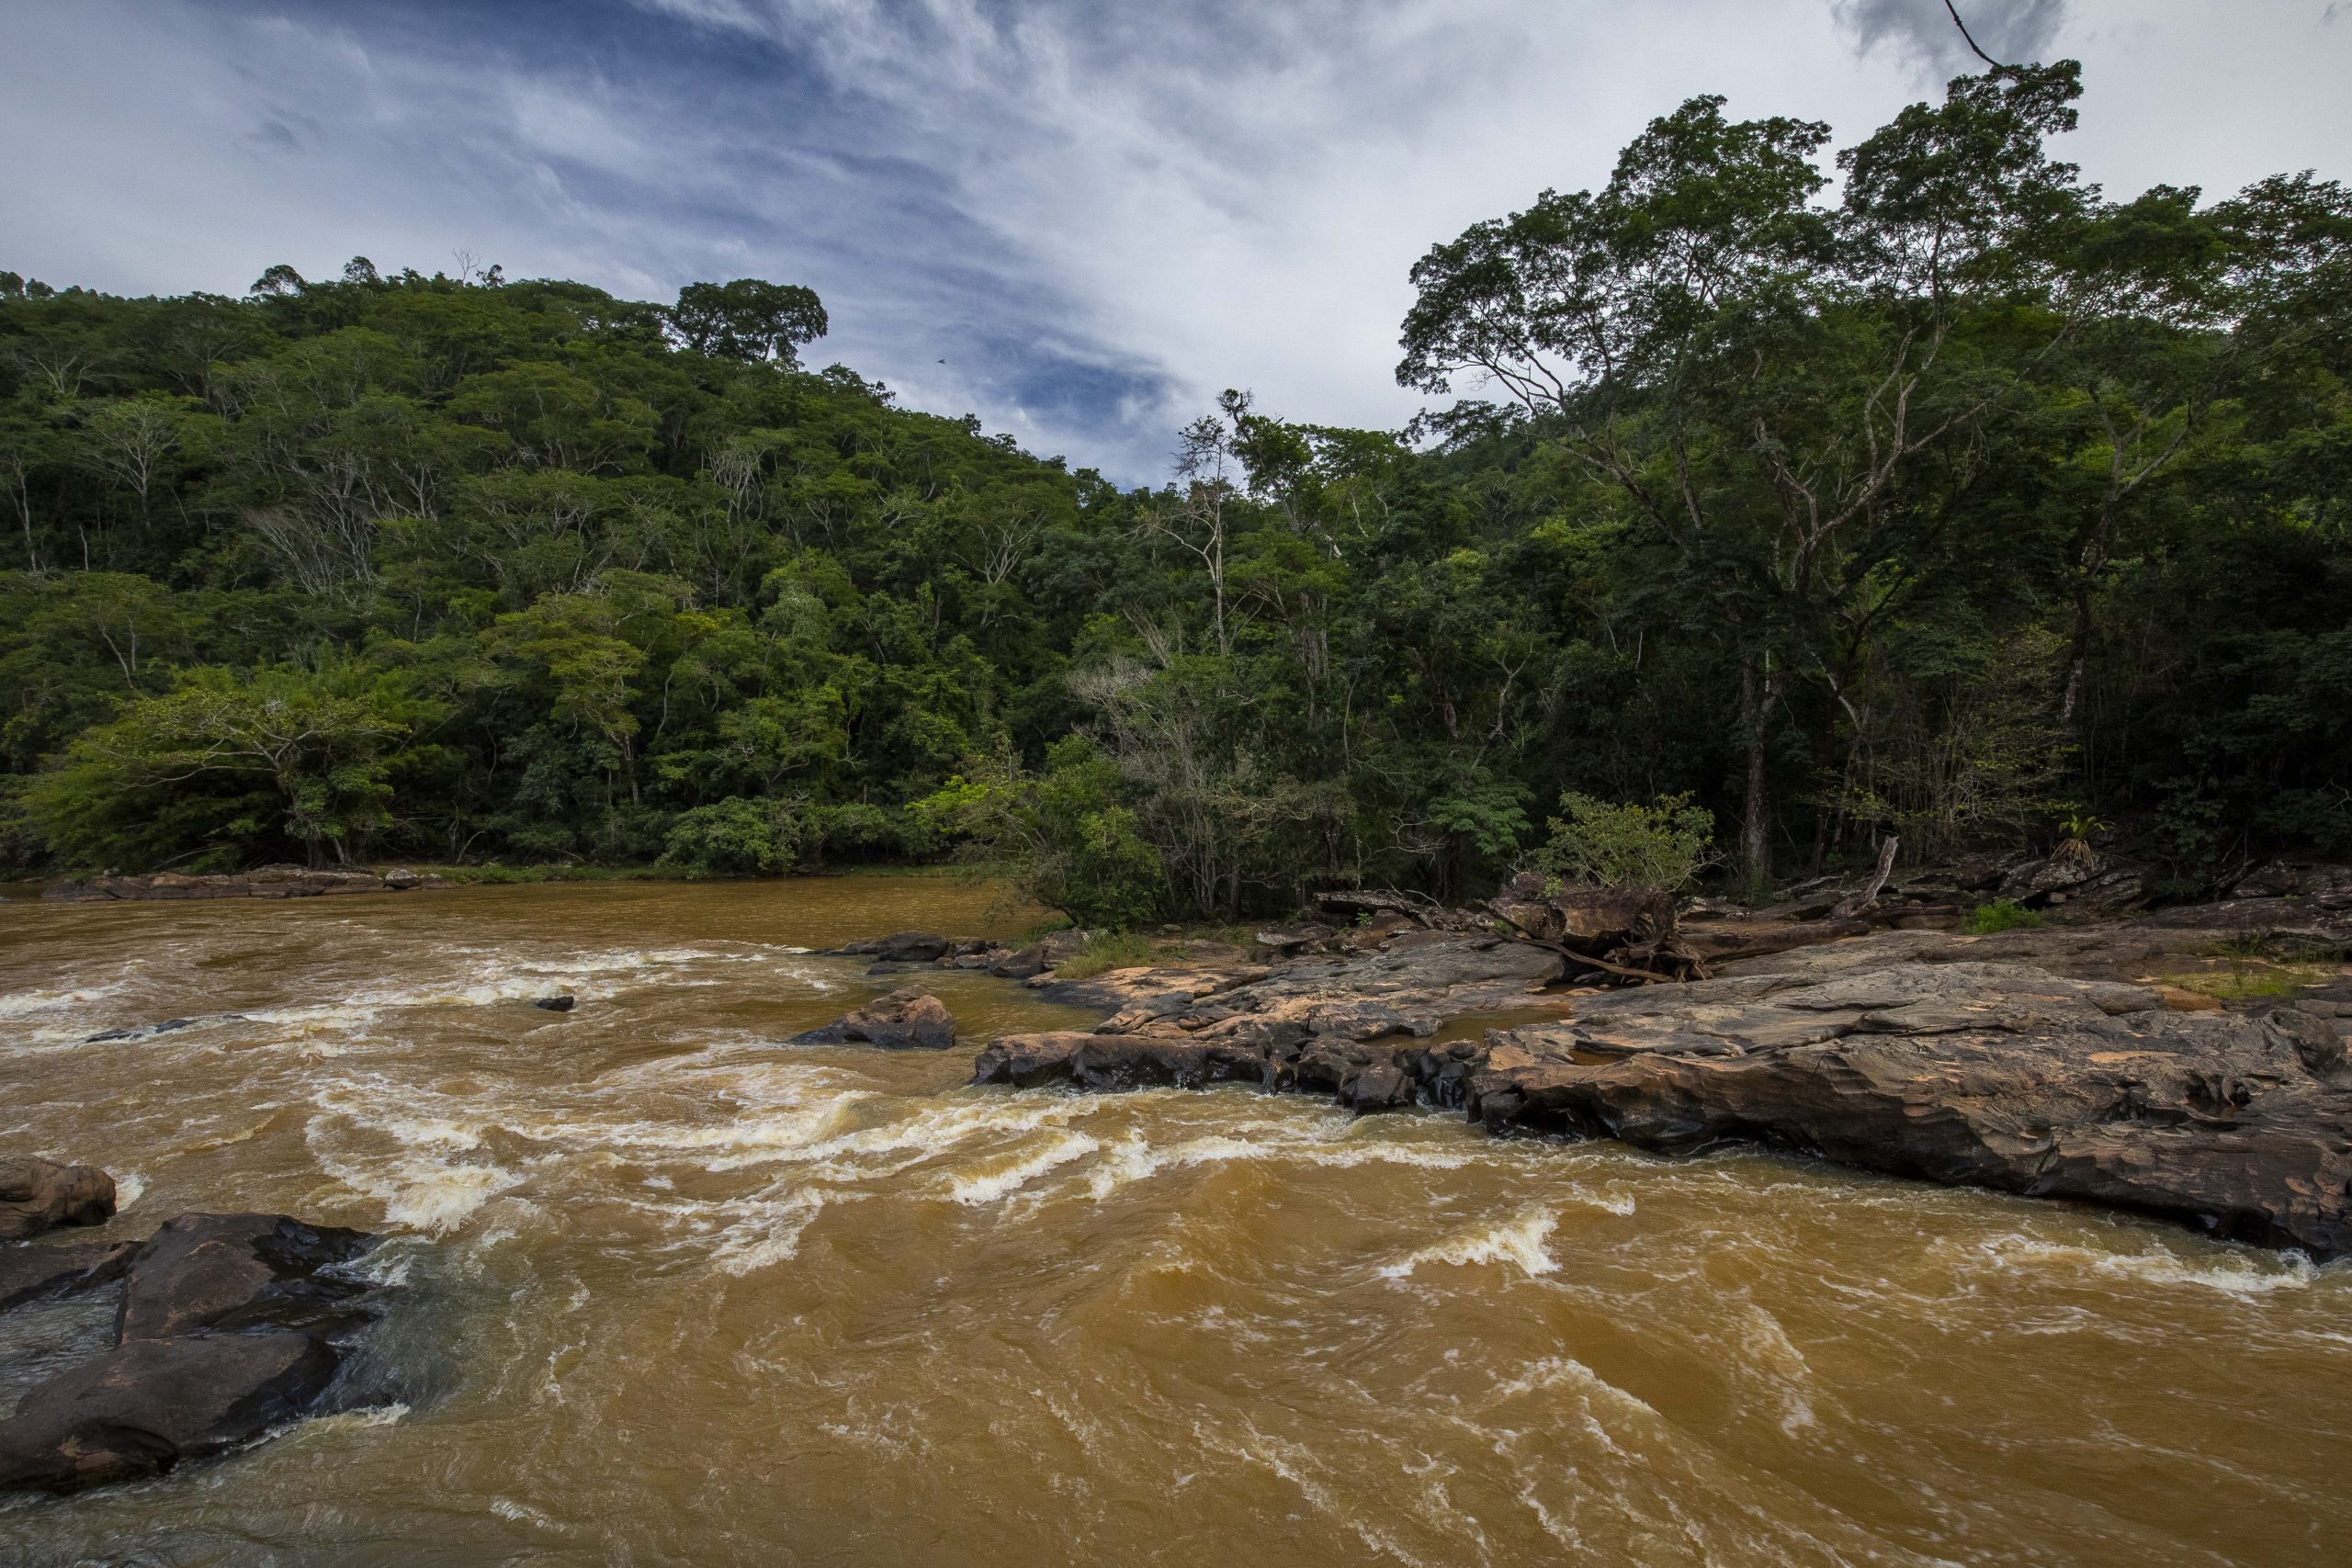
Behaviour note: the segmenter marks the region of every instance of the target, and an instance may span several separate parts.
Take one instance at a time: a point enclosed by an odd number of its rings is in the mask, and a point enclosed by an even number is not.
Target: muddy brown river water
[[[14,1564],[1511,1564],[2352,1563],[2352,1273],[2055,1205],[1886,1181],[1748,1151],[1671,1163],[1604,1144],[1497,1143],[1437,1114],[1351,1120],[1322,1102],[1233,1089],[1105,1097],[965,1088],[971,1056],[778,1044],[892,983],[792,950],[910,926],[1010,935],[1030,919],[954,880],[878,876],[751,885],[543,886],[269,904],[0,907],[0,1148],[104,1164],[125,1199],[107,1234],[135,1237],[183,1209],[276,1209],[390,1235],[373,1267],[410,1287],[365,1358],[378,1401],[150,1483],[0,1505],[0,1562]],[[103,1338],[91,1303],[0,1316],[0,1414],[30,1381]],[[1093,1021],[982,976],[942,975],[935,987],[970,1035]],[[81,1044],[93,1032],[195,1014],[243,1014],[144,1039]],[[580,998],[570,1016],[525,1005],[558,989]]]

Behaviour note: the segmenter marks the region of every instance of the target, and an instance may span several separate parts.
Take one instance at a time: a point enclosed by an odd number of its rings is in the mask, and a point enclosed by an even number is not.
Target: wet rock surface
[[[1360,956],[1301,957],[1281,966],[1126,970],[1046,989],[1057,999],[1101,1005],[1113,1015],[1094,1031],[1004,1036],[976,1058],[974,1082],[1107,1090],[1237,1082],[1329,1094],[1360,1111],[1418,1105],[1459,1109],[1493,1133],[1615,1137],[1648,1149],[1685,1154],[1727,1143],[1757,1143],[1887,1174],[2092,1203],[2172,1220],[2219,1237],[2337,1257],[2352,1250],[2352,989],[2232,1010],[2143,975],[2154,963],[2205,950],[2218,933],[2274,929],[2279,900],[2265,910],[2207,906],[2193,918],[1977,936],[1905,929],[1738,958],[1711,979],[1561,997],[1562,1021],[1487,1032],[1484,1040],[1423,1043],[1449,1018],[1527,1003],[1564,968],[1562,957],[1534,945],[1416,928]]]
[[[255,1440],[287,1420],[320,1411],[328,1402],[350,1337],[376,1314],[379,1292],[347,1270],[378,1242],[364,1233],[266,1214],[186,1214],[169,1222],[144,1242],[67,1247],[34,1245],[0,1251],[0,1308],[121,1280],[114,1348],[34,1387],[0,1427],[0,1490],[63,1491],[160,1473],[179,1462]]]
[[[62,1225],[101,1224],[115,1213],[116,1188],[109,1175],[94,1166],[62,1164],[30,1156],[0,1157],[0,1242],[25,1240]]]
[[[826,1026],[794,1036],[791,1044],[865,1043],[889,1049],[945,1049],[955,1043],[955,1019],[945,1005],[921,986],[907,986],[879,997]]]

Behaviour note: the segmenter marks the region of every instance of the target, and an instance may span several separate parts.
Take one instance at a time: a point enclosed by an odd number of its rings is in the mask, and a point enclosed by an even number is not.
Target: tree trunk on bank
[[[1751,887],[1762,888],[1770,878],[1769,773],[1765,735],[1769,695],[1766,682],[1758,670],[1759,657],[1751,653],[1743,662],[1741,675],[1741,713],[1747,743],[1747,772],[1740,858],[1743,874]]]

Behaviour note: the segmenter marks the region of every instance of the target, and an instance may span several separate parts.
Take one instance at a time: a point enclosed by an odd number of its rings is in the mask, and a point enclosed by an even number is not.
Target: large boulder
[[[209,1328],[234,1328],[264,1324],[286,1327],[331,1327],[341,1322],[346,1306],[365,1286],[334,1270],[362,1256],[376,1245],[376,1237],[347,1228],[309,1225],[287,1216],[256,1213],[190,1214],[166,1222],[132,1258],[117,1325],[119,1337],[126,1340],[166,1337]]]
[[[955,1042],[955,1021],[948,1008],[921,986],[908,986],[883,995],[827,1025],[795,1036],[790,1043],[799,1044],[863,1043],[885,1048],[945,1049]]]
[[[266,1214],[186,1214],[169,1222],[143,1243],[108,1247],[25,1247],[0,1252],[0,1308],[124,1277],[114,1349],[37,1385],[0,1427],[0,1488],[62,1491],[159,1473],[181,1461],[252,1441],[288,1420],[321,1408],[341,1363],[343,1337],[372,1314],[368,1285],[345,1269],[376,1244],[365,1234]]]
[[[61,1225],[101,1224],[116,1212],[116,1191],[111,1177],[97,1168],[83,1165],[62,1165],[35,1156],[0,1157],[0,1241],[24,1240]]]
[[[299,1331],[253,1335],[220,1335],[127,1342],[36,1387],[0,1428],[0,1490],[32,1489],[62,1492],[161,1473],[183,1460],[213,1453],[245,1442],[310,1409],[333,1379],[340,1358],[329,1343]]]

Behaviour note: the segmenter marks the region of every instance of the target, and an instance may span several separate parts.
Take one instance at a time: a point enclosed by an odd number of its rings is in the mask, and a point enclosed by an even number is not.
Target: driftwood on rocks
[[[1665,983],[1703,976],[1706,970],[1702,956],[1679,941],[1675,900],[1657,887],[1550,888],[1539,874],[1520,874],[1488,907],[1492,914],[1526,940],[1559,952],[1572,964],[1615,978],[1644,983]]]

